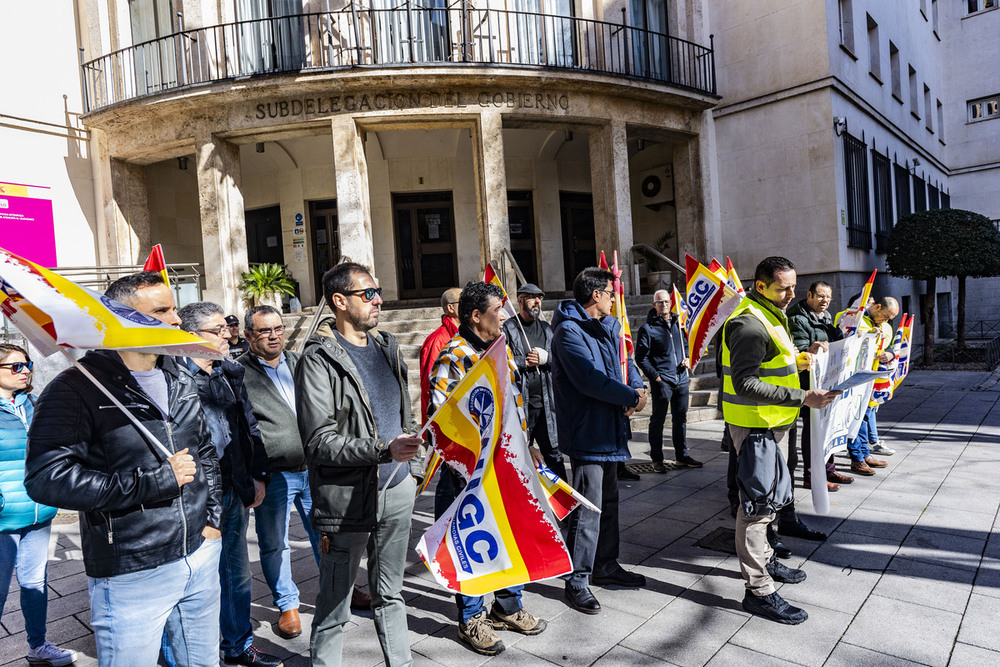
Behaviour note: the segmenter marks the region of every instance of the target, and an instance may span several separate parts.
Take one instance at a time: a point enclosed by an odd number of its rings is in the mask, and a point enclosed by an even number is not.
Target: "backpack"
[[[763,516],[775,513],[792,502],[792,480],[786,463],[771,430],[754,429],[746,438],[741,445],[737,459],[737,469],[736,476],[741,506],[748,517]]]

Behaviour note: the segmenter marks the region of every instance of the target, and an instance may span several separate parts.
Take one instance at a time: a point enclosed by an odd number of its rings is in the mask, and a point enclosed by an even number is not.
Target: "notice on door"
[[[57,267],[53,211],[48,187],[17,184],[0,183],[0,238],[5,249],[47,268]]]
[[[428,230],[427,235],[429,240],[436,240],[440,239],[441,218],[440,214],[427,214],[425,218]]]

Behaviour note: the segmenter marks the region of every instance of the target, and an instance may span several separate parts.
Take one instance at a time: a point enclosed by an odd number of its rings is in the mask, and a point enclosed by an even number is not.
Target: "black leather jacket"
[[[46,387],[39,398],[29,432],[25,484],[30,497],[43,504],[79,511],[85,570],[89,577],[106,577],[153,568],[189,555],[203,543],[202,531],[207,523],[218,528],[221,520],[221,491],[217,460],[192,376],[171,358],[162,356],[157,363],[168,379],[169,420],[164,420],[158,408],[141,388],[115,351],[90,351],[80,362],[172,452],[187,448],[198,466],[194,480],[180,488],[166,456],[146,439],[125,415],[75,367],[62,372]]]

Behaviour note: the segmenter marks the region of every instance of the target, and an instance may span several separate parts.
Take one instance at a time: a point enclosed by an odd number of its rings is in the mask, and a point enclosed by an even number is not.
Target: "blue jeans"
[[[216,667],[219,662],[219,614],[221,594],[219,582],[219,560],[222,549],[221,540],[205,540],[201,547],[186,557],[146,570],[104,578],[88,578],[91,624],[95,634],[98,663],[103,667],[130,667],[156,664],[165,627],[178,665]]]
[[[223,511],[221,524],[222,548],[218,571],[221,584],[221,604],[219,620],[221,629],[221,648],[226,656],[237,656],[245,652],[252,643],[251,607],[252,599],[252,582],[246,537],[249,512],[244,506],[238,494],[230,488],[223,494]]]
[[[311,666],[318,667],[342,664],[344,630],[351,617],[350,603],[362,553],[368,548],[368,577],[372,600],[372,612],[385,663],[393,667],[405,667],[412,664],[406,606],[402,591],[416,486],[413,476],[408,475],[399,484],[380,493],[375,531],[370,532],[323,533],[325,546],[321,551],[319,586],[310,642]]]
[[[36,648],[45,642],[47,613],[47,583],[46,574],[51,525],[50,521],[41,524],[36,524],[15,531],[0,533],[0,615],[5,605],[13,572],[16,568],[18,583],[20,587],[20,604],[29,647]]]
[[[875,424],[875,416],[876,408],[868,407],[867,409],[857,436],[848,447],[848,451],[852,460],[858,462],[862,461],[870,455],[869,444],[877,441],[878,436]]]
[[[297,472],[273,472],[263,503],[254,509],[262,572],[273,596],[274,605],[282,612],[299,608],[299,591],[292,577],[288,533],[292,507],[296,506],[300,518],[309,538],[317,564],[319,564],[318,537],[311,524],[311,513],[312,505],[307,471]]]
[[[465,486],[464,480],[447,465],[442,465],[435,493],[435,519],[439,519],[454,501]],[[495,603],[505,615],[512,615],[522,608],[522,594],[523,586],[514,586],[505,589],[501,589],[494,592]],[[456,594],[455,598],[458,609],[458,620],[462,623],[466,623],[485,609],[485,596],[468,596]],[[544,420],[544,414],[540,418]]]

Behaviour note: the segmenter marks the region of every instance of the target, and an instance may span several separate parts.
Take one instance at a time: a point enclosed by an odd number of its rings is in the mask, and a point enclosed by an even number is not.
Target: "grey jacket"
[[[375,528],[377,520],[378,464],[391,462],[389,439],[378,436],[368,393],[353,362],[334,334],[335,319],[329,318],[321,323],[316,333],[307,342],[294,374],[299,432],[305,447],[313,506],[313,525],[316,530],[330,532],[369,532]],[[417,426],[412,417],[407,382],[407,368],[402,359],[396,339],[391,334],[380,332],[374,336],[374,343],[380,346],[399,382],[401,390],[401,422],[405,431],[416,433]],[[417,458],[410,461],[410,472],[419,477],[421,466]]]
[[[533,416],[527,408],[528,396],[527,392],[528,374],[534,372],[540,373],[543,412],[553,450],[558,450],[557,426],[555,420],[554,399],[551,378],[551,347],[553,335],[551,326],[545,320],[540,320],[544,331],[544,348],[549,354],[549,363],[531,369],[526,365],[526,357],[530,350],[521,329],[515,320],[516,316],[504,321],[503,330],[514,361],[520,376],[519,386],[525,405],[529,431],[534,427]]]
[[[236,360],[245,367],[244,384],[253,405],[253,410],[273,472],[300,472],[306,469],[305,452],[298,428],[295,413],[280,394],[257,357],[248,352]],[[298,353],[288,350],[284,350],[285,360],[293,377],[300,358]]]

